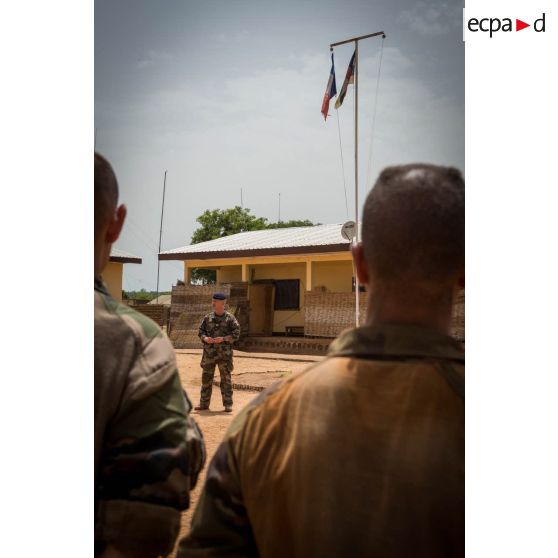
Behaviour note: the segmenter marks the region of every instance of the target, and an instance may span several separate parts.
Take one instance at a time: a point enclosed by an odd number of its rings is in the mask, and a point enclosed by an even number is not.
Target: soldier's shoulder
[[[118,317],[125,323],[135,330],[139,330],[140,334],[148,340],[156,338],[163,337],[163,333],[160,327],[152,319],[131,307],[125,304],[120,303],[111,297],[101,294],[104,298],[104,302],[108,313],[113,316]]]
[[[95,305],[95,340],[96,360],[102,369],[108,355],[117,353],[127,357],[122,361],[123,373],[127,374],[127,396],[142,397],[159,388],[176,373],[176,359],[173,346],[168,338],[154,321],[143,314],[103,293],[96,292]]]
[[[232,313],[228,311],[226,313],[226,318],[229,320],[234,321],[232,320],[236,321],[236,318],[233,313]]]
[[[290,411],[285,411],[291,406],[301,399],[301,385],[308,376],[312,374],[320,363],[316,363],[303,370],[298,372],[287,378],[278,381],[262,391],[247,404],[235,418],[228,429],[227,433],[231,435],[235,435],[247,425],[255,416],[272,418],[276,416],[278,412],[283,412],[290,416]]]

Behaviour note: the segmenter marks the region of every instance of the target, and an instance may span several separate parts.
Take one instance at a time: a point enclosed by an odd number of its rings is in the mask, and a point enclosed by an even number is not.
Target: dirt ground
[[[192,516],[205,480],[206,469],[234,416],[252,399],[258,395],[257,391],[235,389],[233,396],[233,413],[224,413],[219,386],[214,386],[209,411],[192,411],[192,415],[195,419],[203,433],[207,452],[207,461],[196,486],[191,495],[191,506],[182,516],[179,540],[189,531]],[[232,383],[260,387],[266,387],[321,360],[322,357],[302,355],[289,355],[235,352]],[[176,354],[181,381],[194,406],[198,404],[201,384],[201,350],[194,349],[190,350],[177,350]],[[215,379],[219,380],[219,372],[216,368]]]

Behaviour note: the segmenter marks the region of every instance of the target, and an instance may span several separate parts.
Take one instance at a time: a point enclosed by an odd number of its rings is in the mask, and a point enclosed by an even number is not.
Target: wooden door
[[[273,329],[273,315],[274,293],[275,287],[271,284],[253,284],[249,286],[249,302],[250,306],[249,333],[250,336],[271,336]]]

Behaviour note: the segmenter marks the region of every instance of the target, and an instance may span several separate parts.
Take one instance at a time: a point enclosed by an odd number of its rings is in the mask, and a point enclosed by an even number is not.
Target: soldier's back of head
[[[450,280],[463,269],[465,244],[464,179],[456,168],[422,164],[411,164],[385,168],[367,198],[363,211],[362,232],[363,249],[367,265],[375,280],[384,284],[406,288],[414,284],[430,285]]]

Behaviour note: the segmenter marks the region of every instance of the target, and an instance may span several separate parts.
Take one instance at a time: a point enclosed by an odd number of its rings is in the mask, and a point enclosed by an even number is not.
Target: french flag
[[[330,101],[333,97],[337,95],[335,75],[334,65],[333,52],[331,54],[332,64],[330,73],[327,85],[322,104],[321,111],[323,115],[325,120],[327,119]]]

